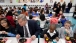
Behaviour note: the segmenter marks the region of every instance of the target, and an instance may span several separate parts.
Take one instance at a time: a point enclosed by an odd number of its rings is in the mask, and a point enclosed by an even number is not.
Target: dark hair
[[[49,10],[46,10],[46,14],[49,14]]]
[[[7,11],[9,12],[5,15],[8,16],[13,16],[12,11]]]
[[[16,6],[12,7],[16,9]]]
[[[21,9],[24,10],[26,13],[26,9],[24,8]]]
[[[12,9],[12,7],[8,7],[11,9]]]
[[[60,17],[63,18],[65,18],[65,16]]]
[[[1,22],[2,20],[6,21],[8,26],[10,26],[10,25],[9,21],[5,18],[1,18],[0,20],[0,24],[1,26]],[[0,27],[5,28],[3,26]]]
[[[45,15],[43,14],[40,15],[40,20],[44,21],[45,19]]]
[[[52,14],[52,12],[49,13]]]
[[[34,17],[31,15],[29,15],[29,19],[32,19]]]
[[[26,4],[23,5],[26,6]]]
[[[56,29],[56,24],[50,24],[49,27],[50,30],[52,26],[53,27]]]
[[[35,12],[37,12],[36,8],[34,11]]]
[[[6,11],[8,8],[5,8]]]
[[[44,11],[45,10],[41,10],[40,14],[42,14]]]
[[[21,7],[18,7],[18,10],[21,10]]]
[[[75,5],[75,13],[76,11],[76,3]]]
[[[33,9],[31,6],[29,9],[29,13],[32,13]]]

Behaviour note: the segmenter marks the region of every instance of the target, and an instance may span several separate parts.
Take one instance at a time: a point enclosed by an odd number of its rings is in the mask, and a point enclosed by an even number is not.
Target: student
[[[18,11],[17,10],[16,6],[13,7],[14,12]]]
[[[12,7],[9,7],[9,11],[14,11]]]
[[[58,12],[60,13],[56,16],[60,18],[62,18],[60,17],[64,15],[63,14],[62,10]]]
[[[60,20],[60,21],[62,24],[63,27],[64,25],[64,23],[68,20],[64,17],[66,16],[62,16]]]
[[[45,8],[46,9],[50,8],[49,7],[48,3],[46,3]]]
[[[42,15],[44,15],[45,11],[44,13],[44,10],[41,10],[40,15],[44,14]]]
[[[13,15],[11,11],[8,11],[7,15],[6,13],[6,17],[10,24],[14,27],[15,27],[15,23],[13,17]]]
[[[40,15],[40,21],[39,19],[40,25],[40,27],[43,31],[44,27],[44,26],[46,23],[45,15]]]
[[[20,14],[21,14],[21,8],[19,6],[18,9],[17,13]]]
[[[52,17],[52,12],[49,12],[51,13],[47,16]]]
[[[22,14],[25,14],[23,15],[28,16],[28,12],[23,8],[22,9]]]
[[[30,6],[28,13],[30,16],[32,14],[33,10],[32,6],[31,8]]]
[[[24,4],[23,8],[26,10],[26,4]]]
[[[0,20],[1,29],[0,27],[0,36],[7,37],[15,37],[16,32],[15,34],[15,28],[13,28],[10,24],[7,19],[3,18]]]
[[[37,10],[34,10],[32,14],[32,16],[39,16],[39,13],[38,15]]]
[[[53,24],[58,24],[58,20],[56,16],[55,17],[55,13],[54,11],[50,20],[50,23]]]
[[[66,21],[64,25],[64,27],[61,27],[58,32],[59,32],[59,37],[61,38],[65,38],[66,36],[66,35],[70,37],[73,37],[73,31],[71,27],[71,22],[70,21]]]
[[[55,37],[58,37],[58,32],[56,30],[56,25],[55,24],[51,24],[49,27],[49,29],[44,30],[42,34],[41,33],[41,37],[47,38],[47,37],[52,40],[57,38]]]
[[[0,11],[0,19],[3,18],[4,18],[4,17]]]

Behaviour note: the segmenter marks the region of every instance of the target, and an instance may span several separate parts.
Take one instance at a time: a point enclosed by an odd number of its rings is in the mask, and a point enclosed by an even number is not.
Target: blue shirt
[[[32,16],[39,16],[39,14],[37,13],[32,13]]]
[[[26,6],[24,6],[23,7],[26,11]]]
[[[50,17],[53,15],[51,14],[47,15]]]
[[[20,14],[21,14],[21,10],[18,10],[17,13]]]
[[[68,20],[64,19],[60,19],[60,20],[62,24],[63,27],[64,25],[64,23]]]

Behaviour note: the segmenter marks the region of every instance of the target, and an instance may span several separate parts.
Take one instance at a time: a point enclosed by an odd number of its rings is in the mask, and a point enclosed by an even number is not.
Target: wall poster
[[[4,0],[0,0],[0,3],[5,3],[5,1]]]
[[[53,0],[50,0],[50,3],[53,3]]]
[[[34,3],[41,3],[45,0],[16,0],[17,3],[29,3],[27,2]]]

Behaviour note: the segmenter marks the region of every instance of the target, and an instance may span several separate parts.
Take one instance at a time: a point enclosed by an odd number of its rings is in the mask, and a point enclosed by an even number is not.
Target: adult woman
[[[62,5],[62,9],[64,13],[66,7],[66,3],[64,2]]]
[[[0,20],[0,27],[1,25],[0,32],[0,36],[5,37],[15,37],[15,28],[13,28],[10,24],[7,19],[3,18]]]

